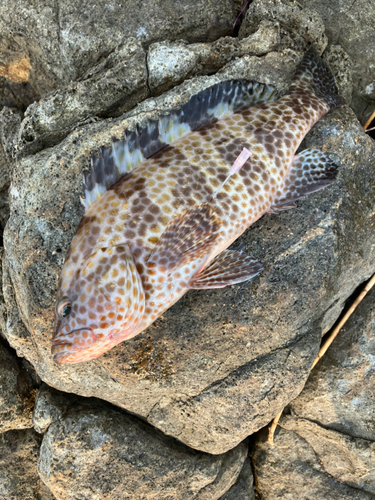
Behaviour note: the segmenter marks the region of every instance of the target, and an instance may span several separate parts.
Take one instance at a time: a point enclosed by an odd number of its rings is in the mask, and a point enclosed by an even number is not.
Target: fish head
[[[109,248],[100,248],[80,265],[79,260],[74,258],[74,252],[68,256],[63,268],[59,286],[55,310],[55,325],[52,343],[52,353],[57,364],[81,362],[96,358],[123,340],[132,336],[143,319],[145,296],[142,283],[131,253],[125,244]]]

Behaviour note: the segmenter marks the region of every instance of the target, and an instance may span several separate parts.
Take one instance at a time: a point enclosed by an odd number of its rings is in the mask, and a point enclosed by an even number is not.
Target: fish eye
[[[71,312],[71,303],[70,299],[64,298],[58,303],[57,308],[57,312],[60,317],[67,317]]]

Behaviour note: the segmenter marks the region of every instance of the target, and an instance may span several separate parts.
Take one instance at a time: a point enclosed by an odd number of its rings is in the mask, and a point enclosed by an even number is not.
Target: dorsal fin
[[[189,101],[179,110],[173,111],[169,114],[161,117],[157,120],[150,120],[143,129],[130,132],[125,130],[124,139],[120,140],[112,139],[112,147],[101,147],[99,151],[99,157],[91,156],[91,171],[84,174],[85,199],[83,203],[86,208],[93,203],[113,184],[122,176],[132,171],[135,167],[167,145],[172,143],[190,132],[210,123],[213,119],[217,119],[246,107],[255,106],[265,102],[270,102],[277,99],[277,93],[275,87],[251,81],[239,80],[231,80],[216,84],[191,97]]]

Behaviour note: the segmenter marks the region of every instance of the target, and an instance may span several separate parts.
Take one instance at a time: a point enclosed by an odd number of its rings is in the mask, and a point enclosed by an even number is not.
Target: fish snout
[[[52,341],[52,348],[51,352],[54,357],[54,360],[58,363],[59,359],[68,354],[83,350],[89,348],[94,345],[98,341],[97,337],[93,331],[88,328],[83,328],[85,329],[75,330],[69,333],[58,332],[54,337]]]

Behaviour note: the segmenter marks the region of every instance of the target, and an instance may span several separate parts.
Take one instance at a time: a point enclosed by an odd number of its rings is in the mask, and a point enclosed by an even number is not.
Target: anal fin
[[[193,277],[189,284],[189,288],[196,289],[203,289],[222,288],[226,286],[246,281],[257,275],[263,268],[263,264],[242,253],[244,252],[233,250],[226,250],[221,253],[205,268],[197,275]]]
[[[278,198],[274,199],[270,212],[275,213],[295,207],[294,202],[309,194],[317,191],[331,184],[336,178],[338,168],[329,157],[319,150],[315,149],[306,149],[295,157],[288,176],[284,192]]]
[[[194,260],[198,260],[209,253],[217,238],[218,232],[222,224],[222,222],[214,212],[211,205],[204,203],[193,208],[184,210],[181,214],[175,216],[169,223],[159,239],[147,263],[148,268],[157,267],[159,271],[166,272],[169,274],[177,268]]]

